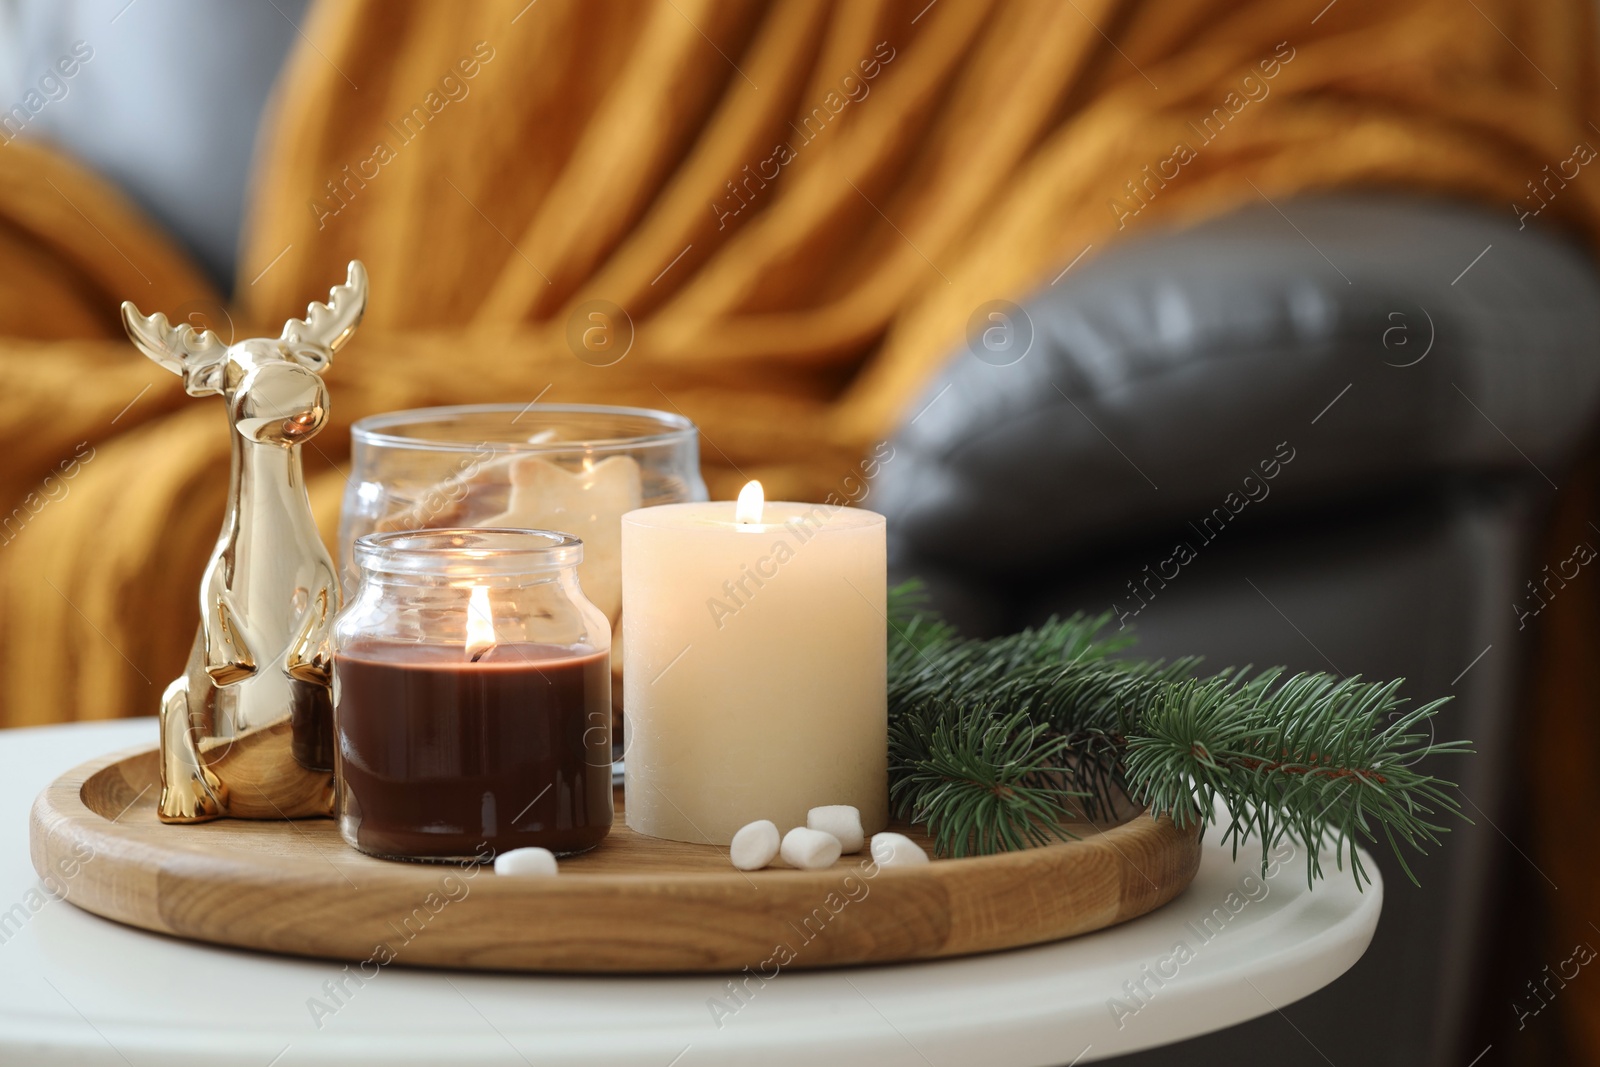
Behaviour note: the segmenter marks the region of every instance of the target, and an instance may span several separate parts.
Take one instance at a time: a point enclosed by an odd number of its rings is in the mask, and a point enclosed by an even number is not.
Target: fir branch
[[[1068,802],[1073,793],[1062,786],[1053,773],[1067,739],[1047,737],[1048,725],[1027,726],[1023,714],[997,718],[988,707],[969,714],[970,707],[938,698],[918,704],[891,735],[891,763],[901,769],[891,787],[891,801],[915,822],[926,822],[940,854],[958,857],[1018,849],[1072,836],[1062,824],[1076,816]]]
[[[1426,727],[1444,700],[1404,712],[1399,681],[1377,684],[1316,674],[1283,679],[1283,671],[1225,671],[1208,678],[1193,677],[1199,661],[1191,657],[1169,663],[1117,658],[1131,644],[1131,634],[1106,632],[1110,616],[1060,618],[1006,637],[968,641],[925,609],[916,585],[891,591],[889,617],[889,717],[891,800],[898,815],[926,824],[941,854],[957,856],[1029,847],[1070,836],[1063,819],[1109,817],[1123,795],[1186,826],[1214,821],[1219,804],[1229,818],[1222,837],[1236,849],[1256,837],[1265,853],[1285,838],[1330,847],[1341,870],[1348,858],[1357,887],[1370,880],[1355,846],[1384,835],[1410,876],[1401,845],[1423,852],[1446,830],[1434,818],[1460,816],[1452,784],[1413,769],[1424,756],[1470,751],[1466,742],[1434,743]],[[1308,848],[1308,881],[1323,876],[1317,847]]]
[[[1323,844],[1333,852],[1340,870],[1348,859],[1358,886],[1370,880],[1356,847],[1359,841],[1377,843],[1380,828],[1406,873],[1415,882],[1400,843],[1423,853],[1446,829],[1430,818],[1436,814],[1461,817],[1452,784],[1414,769],[1425,756],[1468,751],[1466,741],[1436,743],[1416,728],[1436,713],[1443,699],[1403,714],[1404,699],[1396,695],[1401,682],[1372,683],[1307,673],[1283,680],[1278,669],[1247,678],[1242,673],[1172,686],[1149,710],[1138,734],[1128,737],[1126,767],[1133,794],[1155,814],[1168,813],[1182,826],[1209,819],[1219,801],[1229,815],[1222,839],[1237,848],[1252,837],[1259,840],[1264,856],[1285,837],[1309,845]],[[1317,848],[1308,848],[1308,882],[1323,875]]]
[[[998,715],[1022,715],[1026,724],[1045,724],[1050,736],[1059,736],[1067,742],[1059,769],[1066,789],[1081,794],[1081,813],[1089,819],[1108,819],[1114,814],[1116,798],[1130,793],[1122,765],[1127,735],[1132,726],[1142,720],[1150,704],[1175,683],[1189,677],[1200,661],[1189,658],[1170,663],[1095,659],[1028,669],[998,682],[987,700]]]
[[[1128,646],[1131,635],[1100,636],[1111,618],[1110,613],[1092,618],[1078,614],[1066,619],[1052,618],[1041,626],[1010,635],[986,640],[960,640],[946,622],[922,613],[896,627],[891,614],[889,693],[891,709],[938,696],[957,701],[982,699],[996,687],[1035,669],[1099,661]]]

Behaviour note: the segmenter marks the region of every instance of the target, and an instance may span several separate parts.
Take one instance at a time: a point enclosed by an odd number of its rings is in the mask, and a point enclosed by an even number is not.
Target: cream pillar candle
[[[631,511],[622,518],[624,684],[627,825],[654,837],[722,845],[751,820],[770,820],[782,829],[805,825],[809,808],[841,804],[855,805],[868,835],[887,825],[885,519],[854,507],[762,501],[754,483],[734,502],[673,504]]]

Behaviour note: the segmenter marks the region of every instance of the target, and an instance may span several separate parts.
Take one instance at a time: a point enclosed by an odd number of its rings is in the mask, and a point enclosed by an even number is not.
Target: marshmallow
[[[843,853],[849,854],[858,853],[863,846],[864,834],[858,809],[849,805],[831,805],[811,808],[807,815],[807,828],[829,833],[839,841]]]
[[[930,863],[930,858],[922,848],[909,838],[899,833],[884,832],[873,835],[870,848],[873,859],[881,867],[898,867],[920,865]]]
[[[555,876],[558,872],[558,865],[554,854],[548,849],[537,847],[525,847],[512,850],[497,856],[494,863],[495,875],[528,876]]]
[[[789,830],[782,840],[781,853],[783,860],[793,867],[803,869],[822,869],[832,866],[841,856],[841,847],[837,838],[824,831],[801,827]]]
[[[756,870],[768,866],[780,851],[780,836],[776,825],[768,820],[759,820],[745,825],[733,837],[730,848],[730,857],[734,868],[746,871]]]

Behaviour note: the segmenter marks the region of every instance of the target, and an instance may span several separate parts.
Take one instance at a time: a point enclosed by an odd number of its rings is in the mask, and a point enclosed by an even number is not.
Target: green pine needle
[[[1048,736],[1047,724],[1028,724],[1022,712],[999,718],[983,708],[979,714],[965,714],[963,707],[937,697],[918,706],[915,714],[907,717],[891,742],[891,761],[904,769],[891,788],[891,801],[909,809],[912,821],[927,823],[941,855],[961,856],[1019,849],[1070,836],[1061,823],[1076,816],[1068,800],[1075,795],[1050,774],[1067,742],[1065,738]]]
[[[1434,743],[1429,727],[1444,699],[1405,711],[1399,680],[1380,684],[1316,674],[1227,670],[1198,679],[1198,658],[1164,663],[1117,657],[1133,643],[1128,631],[1107,633],[1110,616],[1060,618],[1007,637],[969,641],[925,608],[920,587],[910,584],[891,590],[889,604],[889,735],[891,802],[898,815],[926,826],[941,855],[964,856],[1032,847],[1073,836],[1063,820],[1111,817],[1123,796],[1183,826],[1215,822],[1219,806],[1228,815],[1221,839],[1235,849],[1255,838],[1264,855],[1285,838],[1330,849],[1340,870],[1348,862],[1358,887],[1371,880],[1356,845],[1386,840],[1414,882],[1402,845],[1420,852],[1439,843],[1442,819],[1461,817],[1454,784],[1414,769],[1425,756],[1469,752],[1469,742]],[[1307,882],[1323,876],[1318,848],[1308,848]]]

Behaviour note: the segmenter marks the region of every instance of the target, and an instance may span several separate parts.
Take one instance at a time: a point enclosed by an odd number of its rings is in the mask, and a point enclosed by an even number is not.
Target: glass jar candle
[[[546,531],[472,528],[397,532],[359,537],[352,550],[361,578],[355,595],[335,622],[333,695],[339,830],[350,846],[385,858],[450,860],[538,845],[563,855],[593,848],[612,825],[610,626],[604,614],[586,598],[577,578],[584,543],[571,535]]]

